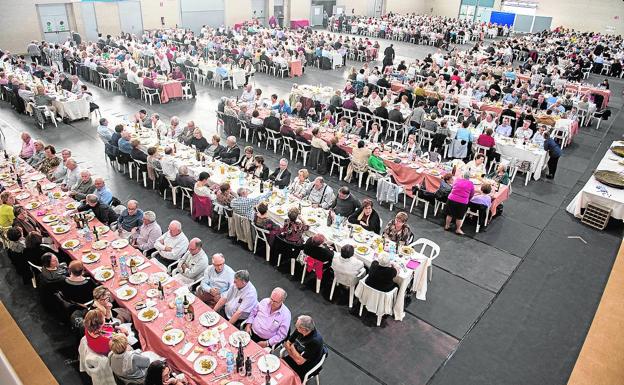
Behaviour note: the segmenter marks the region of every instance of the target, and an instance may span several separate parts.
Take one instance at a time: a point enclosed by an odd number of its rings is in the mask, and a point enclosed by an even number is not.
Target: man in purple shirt
[[[22,143],[22,145],[20,153],[20,157],[23,159],[27,159],[31,158],[35,151],[34,145],[34,141],[31,137],[27,132],[23,132],[21,135]]]
[[[236,325],[241,321],[247,319],[249,315],[256,306],[258,302],[256,289],[249,280],[249,272],[246,270],[238,270],[234,276],[234,284],[221,297],[213,309],[218,312],[222,307],[224,310],[224,314],[231,324]]]
[[[272,291],[271,296],[260,301],[256,307],[251,312],[245,323],[245,329],[251,336],[254,341],[263,348],[273,346],[281,342],[286,339],[290,325],[291,319],[291,313],[284,303],[287,295],[285,291],[281,288],[277,287]]]
[[[143,86],[148,88],[155,89],[160,89],[161,86],[154,81],[149,75],[150,74],[146,74],[146,75],[143,79]]]

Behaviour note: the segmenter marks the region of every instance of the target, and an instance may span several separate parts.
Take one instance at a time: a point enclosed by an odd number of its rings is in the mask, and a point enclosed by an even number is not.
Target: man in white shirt
[[[356,258],[351,258],[354,254],[354,249],[352,245],[346,244],[340,250],[340,254],[335,254],[332,261],[332,268],[335,274],[340,274],[346,276],[352,276],[354,279],[360,271],[364,266],[362,261]]]
[[[127,73],[127,81],[135,84],[139,84],[139,81],[138,77],[136,73],[136,67],[133,66]]]
[[[161,160],[161,165],[163,173],[168,180],[175,181],[178,171],[178,170],[175,164],[175,160],[172,155],[173,151],[171,147],[166,147],[165,152]]]
[[[168,231],[159,237],[153,246],[157,251],[153,255],[158,261],[167,266],[176,261],[185,253],[188,247],[189,243],[188,239],[182,231],[180,221],[174,220],[169,224]]]
[[[514,136],[518,139],[523,140],[529,140],[533,134],[533,132],[530,128],[531,122],[530,120],[525,119],[522,126],[517,129]]]
[[[189,284],[202,277],[208,265],[208,258],[205,252],[202,248],[202,241],[198,238],[192,238],[188,245],[188,250],[181,258],[177,268],[172,272],[175,279],[184,284]]]
[[[254,102],[255,97],[255,93],[253,89],[251,84],[248,84],[244,89],[241,96],[240,100],[242,101],[250,104]]]
[[[166,134],[167,130],[165,123],[161,120],[159,114],[157,113],[153,113],[151,117],[152,129],[156,131],[160,131],[164,136]]]
[[[80,173],[81,171],[76,162],[73,158],[69,158],[65,163],[65,166],[67,170],[64,178],[62,182],[61,187],[64,191],[67,191],[74,186],[80,181]]]

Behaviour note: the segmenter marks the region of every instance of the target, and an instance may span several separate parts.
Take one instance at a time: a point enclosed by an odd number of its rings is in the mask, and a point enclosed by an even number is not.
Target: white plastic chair
[[[410,208],[410,214],[411,214],[415,206],[417,207],[420,202],[424,203],[424,206],[423,219],[426,219],[429,207],[430,202],[421,197],[420,196],[420,190],[418,190],[416,194],[416,195],[413,196],[413,199],[412,204]]]
[[[380,326],[383,315],[392,315],[398,291],[398,287],[394,287],[390,292],[385,292],[377,290],[369,286],[365,283],[368,276],[367,275],[359,281],[355,291],[355,295],[360,301],[360,305],[359,316],[361,316],[364,307],[377,315],[377,321],[376,325]]]
[[[432,276],[433,265],[432,263],[435,258],[437,258],[440,252],[440,248],[438,244],[426,238],[419,238],[414,242],[409,245],[418,253],[425,257],[430,261],[429,279],[431,282]]]
[[[265,248],[266,260],[268,263],[270,260],[270,245],[267,237],[270,232],[269,230],[263,229],[252,223],[252,225],[255,230],[255,236],[253,252],[255,254],[257,249],[258,239],[262,240],[265,244]]]
[[[343,286],[349,289],[349,308],[352,308],[353,304],[354,294],[355,288],[360,280],[365,274],[366,270],[363,268],[354,276],[348,275],[334,272],[334,278],[332,283],[332,287],[330,293],[329,300],[332,301],[335,289],[337,285]]]

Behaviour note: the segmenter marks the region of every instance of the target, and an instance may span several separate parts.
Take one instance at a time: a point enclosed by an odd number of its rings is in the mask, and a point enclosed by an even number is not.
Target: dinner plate
[[[163,272],[157,272],[150,275],[150,282],[154,284],[156,284],[160,281],[163,285],[164,284],[170,279],[170,277],[167,273]]]
[[[107,268],[103,269],[98,269],[94,276],[96,280],[101,281],[106,281],[110,279],[114,276],[114,270],[113,270]]]
[[[215,370],[217,366],[217,362],[215,358],[207,355],[204,355],[197,358],[194,363],[194,369],[198,374],[203,375],[210,374]]]
[[[231,346],[238,348],[240,342],[243,346],[245,346],[249,343],[251,339],[249,334],[247,332],[243,331],[236,331],[229,336],[229,342]]]
[[[98,262],[97,261],[100,259],[100,254],[98,253],[94,253],[90,252],[82,256],[82,259],[83,263],[88,263],[86,264]]]
[[[24,192],[17,195],[16,194],[16,199],[19,200],[21,200],[26,199],[30,197],[30,193],[26,192]]]
[[[368,239],[362,234],[357,234],[357,233],[353,235],[353,238],[356,242],[361,243],[367,243],[368,241]]]
[[[99,226],[96,226],[96,231],[97,229],[98,234],[105,234],[110,230],[109,226],[103,225]]]
[[[311,225],[315,225],[319,223],[318,222],[315,218],[306,218],[306,222]]]
[[[116,290],[117,297],[122,300],[128,300],[134,297],[138,293],[137,289],[131,286],[125,285]]]
[[[146,291],[146,296],[149,298],[154,298],[158,296],[159,296],[160,293],[159,293],[158,289],[155,289],[153,288]]]
[[[166,345],[172,346],[176,345],[183,340],[185,335],[183,331],[175,328],[165,331],[162,336],[161,339]]]
[[[279,216],[284,215],[286,214],[286,211],[284,209],[280,208],[279,208],[275,211],[277,213],[275,214],[281,215]]]
[[[65,208],[69,210],[73,210],[77,208],[78,207],[78,203],[76,202],[70,202],[65,205]]]
[[[279,369],[281,363],[280,359],[276,356],[271,354],[266,354],[258,359],[257,364],[258,367],[263,374],[267,372],[272,373]]]
[[[95,219],[95,214],[92,212],[87,212],[85,215],[85,216],[88,222],[89,221],[93,221],[91,220]]]
[[[41,203],[37,201],[33,202],[29,202],[29,203],[25,205],[26,209],[31,210],[35,209],[41,206]]]
[[[62,245],[61,245],[63,249],[73,249],[79,246],[80,245],[80,241],[76,239],[69,239],[62,243]]]
[[[49,223],[53,222],[58,221],[59,218],[58,215],[50,214],[52,215],[47,215],[42,218],[42,221],[45,223]]]
[[[143,272],[138,272],[129,276],[129,282],[132,284],[138,285],[143,283],[147,281],[148,277],[147,273]]]
[[[118,240],[114,240],[111,244],[112,247],[116,249],[120,249],[125,247],[129,245],[129,241],[126,239],[116,239]]]
[[[410,246],[403,246],[400,250],[400,254],[402,254],[406,256],[411,256],[415,254],[415,250]]]
[[[150,322],[157,318],[159,314],[159,310],[157,308],[153,307],[146,307],[148,308],[141,309],[137,315],[140,321],[145,322]],[[166,333],[175,330],[180,330],[178,329],[172,329],[164,333],[163,336],[163,342],[168,343],[164,340]],[[175,343],[172,344],[175,345]]]
[[[364,256],[370,253],[370,249],[368,246],[364,245],[360,245],[355,248],[355,252],[360,255]]]
[[[56,184],[51,182],[43,185],[42,188],[44,190],[51,190],[55,188],[56,186]]]
[[[208,327],[210,327],[215,325],[220,322],[220,317],[218,313],[211,311],[204,313],[199,317],[199,321],[201,325]]]
[[[139,266],[143,264],[145,261],[145,259],[141,256],[135,255],[137,256],[132,256],[126,259],[126,262],[127,266],[131,266],[131,262],[134,261],[135,265],[135,266]]]
[[[35,175],[31,177],[30,178],[31,181],[37,181],[41,180],[45,178],[45,176],[41,174],[36,174],[38,175]]]
[[[203,346],[207,347],[219,343],[219,339],[220,335],[219,332],[213,329],[209,329],[204,331],[198,336],[198,343]]]
[[[70,226],[68,225],[58,225],[53,227],[52,232],[55,234],[62,234],[66,233],[70,231]]]
[[[63,194],[64,193],[56,191],[58,192],[54,192],[52,195],[55,199],[59,199],[63,197]]]
[[[94,241],[91,247],[96,250],[102,250],[106,248],[108,246],[109,242],[105,240]]]

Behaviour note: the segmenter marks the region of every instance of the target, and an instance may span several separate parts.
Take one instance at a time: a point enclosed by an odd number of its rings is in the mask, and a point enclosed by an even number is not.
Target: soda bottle
[[[178,296],[175,300],[176,310],[176,317],[178,318],[182,318],[184,314],[183,300],[179,297]]]
[[[119,257],[120,273],[121,277],[125,278],[124,279],[128,277],[128,271],[126,263],[126,259],[125,255],[123,255]]]

